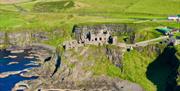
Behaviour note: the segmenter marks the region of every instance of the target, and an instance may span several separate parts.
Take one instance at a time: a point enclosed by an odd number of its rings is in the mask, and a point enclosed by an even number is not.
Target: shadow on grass
[[[152,82],[157,86],[157,91],[180,91],[179,86],[178,88],[176,80],[178,73],[179,61],[176,57],[175,55],[176,51],[177,50],[173,47],[166,47],[163,52],[162,54],[161,54],[148,66],[146,74],[148,79]]]

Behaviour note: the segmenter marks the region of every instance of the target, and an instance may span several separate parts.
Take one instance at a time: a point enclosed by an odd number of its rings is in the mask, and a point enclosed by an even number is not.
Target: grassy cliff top
[[[71,26],[75,24],[84,23],[82,24],[99,23],[126,23],[128,22],[139,23],[150,22],[147,20],[151,19],[149,20],[155,19],[157,23],[158,22],[162,23],[168,23],[166,20],[169,15],[176,15],[180,13],[180,9],[179,11],[180,5],[180,0],[124,0],[115,0],[111,1],[107,0],[100,1],[102,0],[0,0],[0,14],[1,12],[0,19],[0,29],[5,30],[17,29],[18,30],[17,28],[24,29],[29,28],[27,29],[47,30],[52,28],[59,27],[64,28],[64,26]],[[175,26],[179,26],[176,23]]]
[[[138,28],[144,32],[149,31],[154,31],[155,26],[162,26],[179,27],[179,24],[176,22],[170,22],[166,20],[169,15],[175,15],[180,13],[179,7],[180,0],[115,0],[111,1],[107,0],[55,0],[0,0],[0,31],[18,31],[23,30],[27,31],[28,30],[33,31],[31,30],[38,31],[50,31],[57,30],[64,31],[67,35],[69,39],[69,37],[72,29],[75,24],[81,25],[85,24],[87,25],[91,24],[118,23],[122,23],[145,24],[150,26],[146,28]],[[54,45],[53,39],[51,44]]]

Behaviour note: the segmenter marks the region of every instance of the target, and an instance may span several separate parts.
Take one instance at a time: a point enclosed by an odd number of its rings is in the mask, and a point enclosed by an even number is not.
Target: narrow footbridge
[[[130,46],[135,47],[142,46],[146,46],[150,44],[157,43],[159,43],[156,41],[168,39],[170,37],[166,36],[162,36],[164,37],[160,37],[153,39],[144,41],[135,43],[135,44],[132,45],[134,46],[130,45]],[[128,45],[127,44],[127,46],[128,46]]]

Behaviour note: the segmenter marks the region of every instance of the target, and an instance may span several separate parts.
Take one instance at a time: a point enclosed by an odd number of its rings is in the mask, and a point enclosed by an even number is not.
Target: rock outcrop
[[[26,47],[33,44],[34,43],[40,43],[46,41],[47,41],[51,38],[47,37],[53,33],[47,32],[39,32],[25,31],[21,31],[19,32],[0,32],[0,48],[4,46],[6,47],[10,46],[8,47],[12,46],[15,47],[15,46],[23,48],[24,47]]]
[[[97,33],[101,31],[101,30],[105,30],[110,32],[111,33],[120,33],[124,34],[133,32],[135,29],[128,24],[98,24],[96,25],[88,25],[78,26],[74,26],[74,28],[73,32],[77,33],[77,34],[81,33],[85,33],[90,31],[96,34]]]
[[[119,50],[121,48],[117,47],[113,48],[107,46],[106,49],[106,53],[109,60],[111,60],[114,65],[120,68],[124,67],[123,66],[123,55],[124,53],[123,52],[127,50],[122,48],[123,49]]]
[[[121,80],[120,78],[114,77],[110,77],[105,73],[97,75],[96,76],[97,72],[95,70],[96,67],[101,66],[97,63],[102,61],[104,60],[96,60],[102,58],[101,54],[102,55],[104,55],[109,54],[107,56],[109,55],[109,57],[112,56],[112,61],[106,60],[109,64],[110,65],[116,64],[121,66],[121,55],[122,55],[119,51],[119,54],[115,55],[116,51],[113,49],[111,49],[107,51],[106,48],[102,47],[101,46],[99,50],[94,50],[93,47],[89,46],[85,46],[85,49],[84,47],[80,47],[80,48],[67,51],[64,52],[62,56],[62,61],[60,67],[56,73],[52,76],[50,75],[54,72],[56,62],[52,60],[47,62],[43,64],[41,68],[35,69],[33,70],[31,74],[36,74],[40,77],[36,80],[28,81],[27,82],[30,86],[30,90],[41,89],[68,89],[73,90],[92,91],[97,90],[102,91],[106,90],[123,91],[145,91],[139,85],[125,80]],[[113,54],[111,55],[107,52],[112,52]],[[103,59],[108,59],[105,55]],[[95,56],[92,58],[90,57]],[[103,64],[103,61],[102,63],[99,64]]]
[[[131,39],[131,42],[135,41],[134,40],[133,36],[134,36],[135,28],[130,25],[132,24],[97,24],[95,25],[88,25],[78,26],[74,26],[73,31],[74,35],[73,33],[74,37],[78,40],[81,40],[81,36],[85,36],[86,35],[90,32],[94,34],[97,34],[102,31],[102,30],[107,31],[111,34],[109,35],[115,35],[120,36],[125,35],[129,34],[128,35],[132,36],[133,39]]]

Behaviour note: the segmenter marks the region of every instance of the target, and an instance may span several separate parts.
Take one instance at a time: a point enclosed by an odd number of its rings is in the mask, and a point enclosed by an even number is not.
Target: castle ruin
[[[112,44],[116,44],[117,42],[117,37],[115,36],[110,35],[110,33],[106,30],[100,30],[99,32],[95,33],[94,33],[90,31],[85,33],[81,33],[80,37],[79,35],[78,38],[76,40],[68,41],[64,42],[63,46],[65,50],[66,50],[78,47],[83,46],[87,44],[96,45]]]

